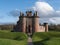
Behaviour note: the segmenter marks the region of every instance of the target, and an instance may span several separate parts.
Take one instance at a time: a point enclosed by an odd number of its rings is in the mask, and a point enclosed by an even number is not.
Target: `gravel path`
[[[33,45],[32,40],[32,38],[30,37],[28,37],[28,45]]]

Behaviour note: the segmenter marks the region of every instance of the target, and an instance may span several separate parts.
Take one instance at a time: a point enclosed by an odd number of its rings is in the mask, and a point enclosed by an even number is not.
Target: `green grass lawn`
[[[25,33],[17,32],[4,31],[6,30],[2,31],[0,31],[0,45],[27,45],[27,38],[28,38],[26,34]],[[37,32],[39,33],[34,33],[33,37],[32,37],[34,45],[60,45],[60,32]]]
[[[17,41],[17,40],[5,39],[1,39],[0,37],[0,45],[27,45],[26,40]]]
[[[4,31],[0,31],[0,45],[27,45],[27,35],[25,33],[19,32],[14,32]]]
[[[34,45],[60,45],[60,32],[46,32],[40,33],[42,32],[38,33],[35,33],[32,38],[33,40]]]
[[[11,30],[0,30],[0,32],[11,32]]]
[[[60,38],[51,38],[50,40],[42,42],[45,44],[43,45],[60,45]]]

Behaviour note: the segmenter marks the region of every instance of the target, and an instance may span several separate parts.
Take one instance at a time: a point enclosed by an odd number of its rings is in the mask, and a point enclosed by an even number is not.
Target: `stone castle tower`
[[[18,32],[20,32],[31,33],[36,32],[48,32],[48,23],[44,23],[44,26],[39,25],[39,17],[37,13],[37,11],[33,14],[32,15],[32,11],[26,11],[26,15],[24,16],[25,15],[21,12],[20,11],[19,22],[18,20],[16,27],[15,25],[13,31]]]

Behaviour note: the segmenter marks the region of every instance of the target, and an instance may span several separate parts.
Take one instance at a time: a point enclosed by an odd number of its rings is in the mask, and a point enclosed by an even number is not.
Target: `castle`
[[[39,25],[39,17],[37,13],[37,12],[36,10],[33,14],[32,11],[26,11],[26,15],[23,14],[25,13],[20,12],[19,21],[18,20],[16,27],[15,25],[13,31],[18,32],[20,32],[31,33],[38,32],[48,32],[48,23],[44,23],[44,25],[43,26]]]

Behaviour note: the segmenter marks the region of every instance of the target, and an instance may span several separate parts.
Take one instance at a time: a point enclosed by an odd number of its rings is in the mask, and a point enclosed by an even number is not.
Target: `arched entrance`
[[[27,34],[32,34],[32,28],[29,24],[26,31],[27,31]]]
[[[28,29],[28,33],[31,33],[31,26],[29,24]]]

